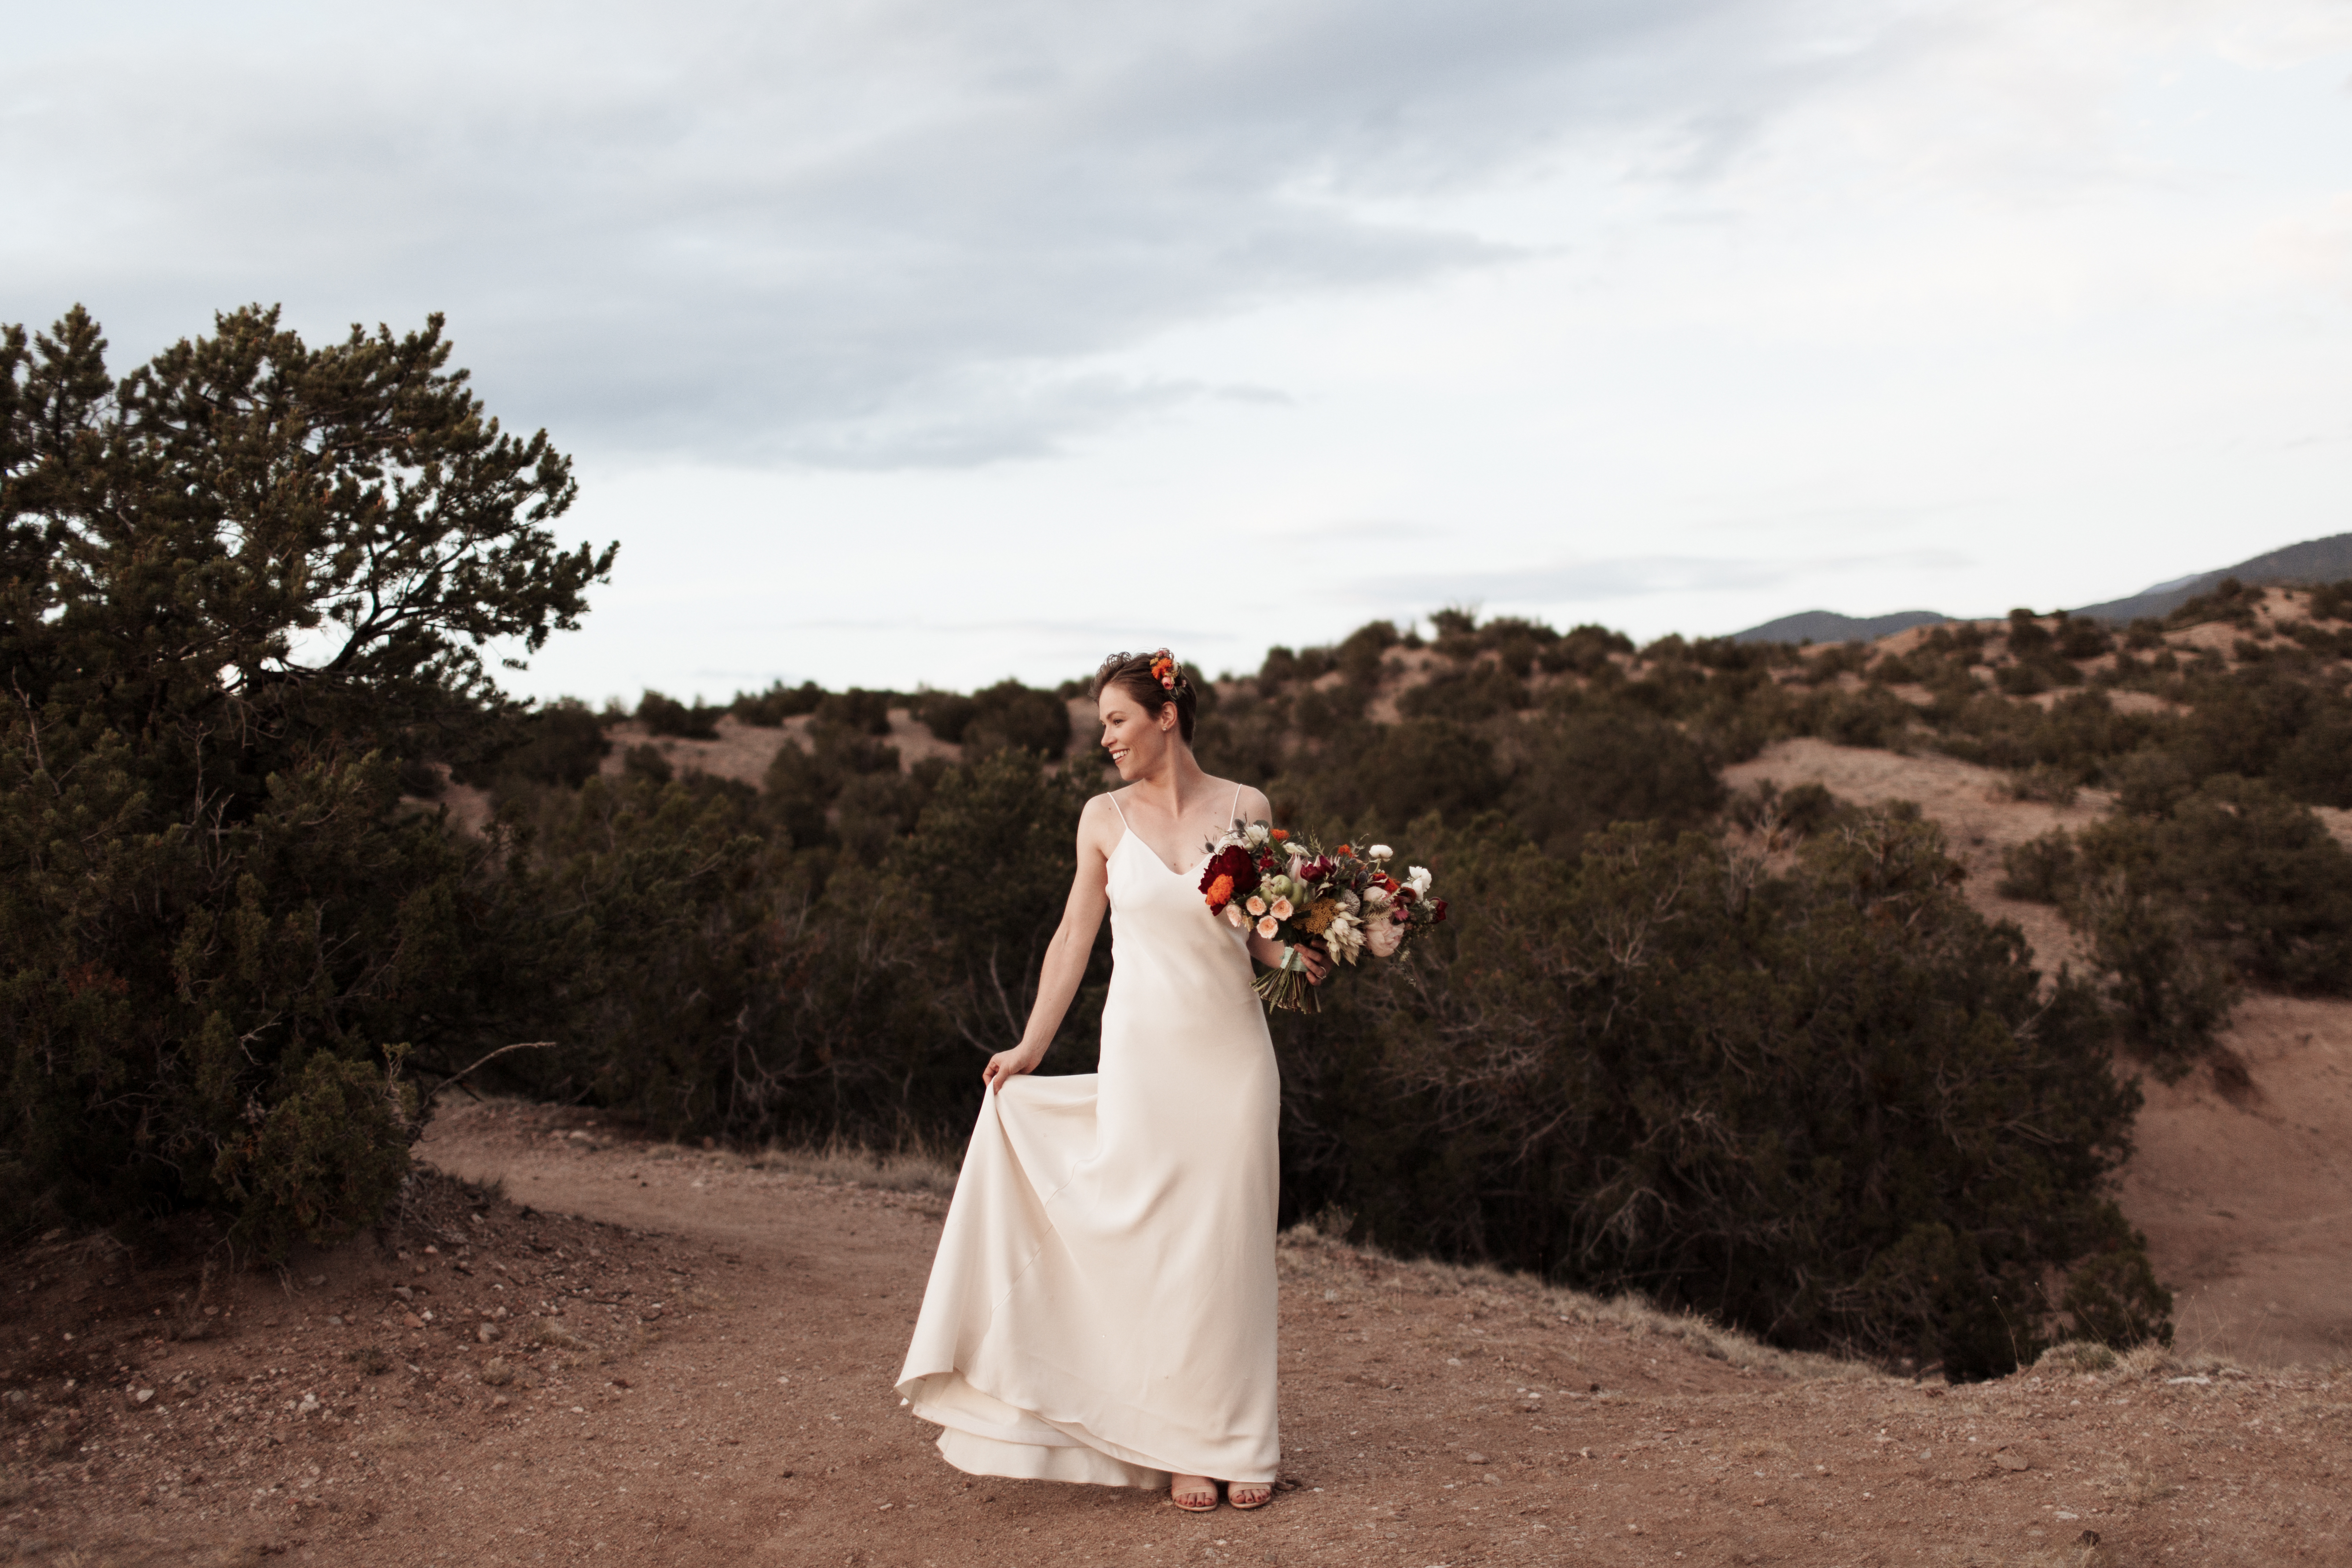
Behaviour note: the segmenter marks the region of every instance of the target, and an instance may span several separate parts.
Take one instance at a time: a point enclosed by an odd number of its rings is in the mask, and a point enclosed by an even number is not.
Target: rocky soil
[[[572,1113],[497,1103],[445,1113],[422,1150],[436,1167],[385,1230],[270,1276],[143,1268],[110,1247],[49,1242],[9,1268],[0,1348],[0,1556],[64,1564],[721,1564],[1360,1563],[2118,1564],[2352,1563],[2342,1500],[2352,1475],[2352,1368],[2262,1373],[2150,1354],[2111,1367],[2059,1357],[2000,1383],[1946,1388],[1766,1350],[1705,1326],[1486,1272],[1399,1262],[1299,1231],[1282,1246],[1285,1489],[1265,1511],[1182,1516],[1158,1496],[966,1477],[945,1467],[890,1391],[943,1213],[943,1174],[926,1165],[659,1147]]]

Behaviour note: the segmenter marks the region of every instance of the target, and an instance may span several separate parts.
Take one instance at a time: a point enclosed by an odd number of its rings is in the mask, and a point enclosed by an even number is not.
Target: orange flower
[[[1352,854],[1351,845],[1342,844],[1338,848],[1337,853],[1341,856],[1347,856]]]
[[[1234,882],[1230,875],[1220,875],[1213,880],[1206,891],[1207,904],[1213,912],[1220,910],[1231,900],[1234,891]]]
[[[1277,828],[1271,830],[1271,837],[1277,841],[1286,841],[1289,836],[1286,830]]]

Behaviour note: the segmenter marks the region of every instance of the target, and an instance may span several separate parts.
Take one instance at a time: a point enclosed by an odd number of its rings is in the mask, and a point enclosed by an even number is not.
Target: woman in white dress
[[[1277,1475],[1275,1228],[1276,1225],[1278,1081],[1264,1011],[1251,987],[1252,960],[1278,964],[1282,944],[1240,932],[1211,915],[1198,884],[1211,840],[1234,822],[1269,817],[1260,792],[1205,774],[1191,752],[1196,697],[1182,671],[1165,652],[1106,659],[1094,682],[1104,746],[1127,788],[1089,800],[1079,819],[1076,874],[1022,1041],[986,1063],[983,1098],[898,1390],[918,1415],[943,1426],[937,1444],[950,1464],[973,1473],[1159,1489],[1188,1510],[1214,1509],[1221,1480],[1235,1508],[1262,1507]],[[1106,908],[1113,920],[1113,974],[1103,1016],[1097,1074],[1032,1076],[1076,994]],[[1300,952],[1314,982],[1327,971],[1322,955]]]

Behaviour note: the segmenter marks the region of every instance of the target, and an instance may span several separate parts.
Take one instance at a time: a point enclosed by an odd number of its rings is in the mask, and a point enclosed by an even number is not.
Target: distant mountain
[[[2141,617],[2157,618],[2232,576],[2250,585],[2330,582],[2352,578],[2352,532],[2294,544],[2227,567],[2151,586],[2130,597],[2086,606],[2072,612],[2083,617],[2119,623]]]
[[[2073,610],[2074,616],[2118,624],[2140,617],[2157,618],[2232,576],[2249,585],[2325,583],[2352,579],[2352,532],[2293,544],[2226,567],[2155,584],[2131,596]],[[1737,642],[1835,642],[1873,639],[1917,626],[1934,624],[1955,618],[1934,612],[1906,611],[1870,617],[1853,617],[1822,609],[1785,616],[1731,635]]]
[[[1915,626],[1942,623],[1952,618],[1937,612],[1905,611],[1869,617],[1854,617],[1825,610],[1814,610],[1788,616],[1731,635],[1736,642],[1842,642],[1849,640],[1870,640]]]

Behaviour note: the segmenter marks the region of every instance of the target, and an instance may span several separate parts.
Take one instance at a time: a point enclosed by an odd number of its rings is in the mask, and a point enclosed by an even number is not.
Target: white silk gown
[[[1270,1483],[1277,1470],[1276,1228],[1278,1190],[1276,1068],[1243,934],[1210,914],[1197,886],[1201,867],[1175,873],[1129,831],[1107,862],[1115,963],[1103,1018],[1098,1073],[1013,1079],[986,1097],[961,1171],[898,1389],[918,1416],[943,1426],[937,1446],[951,1464],[971,1473],[1150,1488],[1165,1487],[1171,1472]]]

